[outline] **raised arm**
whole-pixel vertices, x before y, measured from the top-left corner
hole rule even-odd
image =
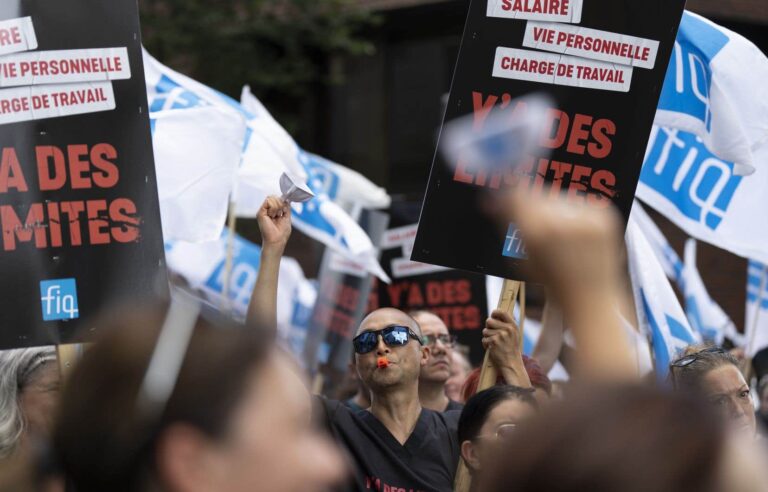
[[[258,277],[249,303],[246,321],[250,326],[255,326],[268,331],[274,335],[277,329],[277,290],[280,261],[291,232],[291,211],[290,206],[274,196],[270,196],[264,202],[257,215],[258,222],[262,237],[262,249]]]
[[[636,369],[633,363],[626,336],[619,323],[616,311],[619,301],[619,249],[621,245],[619,216],[612,207],[600,209],[559,199],[555,200],[520,193],[511,197],[512,218],[521,229],[529,254],[532,268],[550,288],[573,332],[577,343],[577,376],[590,380],[601,379],[624,380],[636,378]]]

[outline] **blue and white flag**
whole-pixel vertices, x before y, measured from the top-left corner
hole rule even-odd
[[[164,238],[192,241],[210,241],[219,238],[225,222],[230,195],[239,163],[246,130],[245,121],[239,113],[211,102],[213,91],[203,85],[164,66],[144,51],[144,63],[161,214]]]
[[[201,243],[193,243],[182,241],[166,241],[165,245],[168,268],[175,274],[183,278],[190,287],[198,292],[210,303],[222,310],[231,309],[236,318],[245,319],[249,301],[258,276],[261,248],[237,235],[234,239],[232,263],[229,279],[228,302],[224,299],[224,285],[226,281],[226,256],[228,232],[226,229],[220,239],[216,241]],[[277,309],[278,332],[281,340],[293,349],[297,347],[296,355],[301,353],[311,312],[316,298],[316,288],[314,283],[306,279],[300,265],[293,258],[281,258],[277,297],[278,302]]]
[[[637,198],[655,209],[691,236],[743,257],[768,262],[768,214],[762,212],[768,209],[768,165],[757,166],[754,174],[744,177],[735,175],[733,164],[719,159],[706,148],[699,137],[674,129],[654,126],[651,134],[637,190]],[[759,160],[768,162],[768,146],[764,146],[755,154]]]
[[[271,194],[279,195],[278,178],[284,172],[294,175],[306,176],[307,183],[316,196],[308,202],[291,204],[293,211],[292,220],[297,229],[312,238],[321,242],[342,256],[388,283],[389,279],[377,260],[378,253],[368,236],[354,219],[333,199],[339,195],[339,185],[334,186],[328,175],[328,161],[303,151],[246,87],[242,93],[243,104],[258,122],[258,126],[252,126],[253,134],[249,137],[267,143],[274,149],[272,154],[280,158],[259,160],[257,166],[250,166],[249,169],[258,169],[258,173],[240,171],[237,191],[236,206],[238,216],[254,217],[264,198]],[[297,167],[302,171],[300,175],[293,170]],[[251,158],[244,153],[244,161]]]
[[[677,253],[671,246],[651,217],[647,213],[637,201],[634,201],[631,212],[632,217],[640,228],[654,251],[655,256],[662,266],[668,278],[679,284],[683,269],[683,263]]]
[[[651,338],[657,376],[663,380],[669,372],[669,364],[687,345],[701,342],[701,337],[692,330],[660,263],[656,258],[652,247],[634,218],[630,217],[626,233],[627,254],[639,325],[644,332]]]
[[[686,11],[682,18],[660,98],[655,121],[657,125],[677,128],[698,135],[713,153],[723,160],[739,164],[734,169],[737,175],[749,174],[753,168],[767,166],[753,155],[759,148],[768,145],[768,72],[768,58],[753,44],[743,37],[696,14]]]
[[[701,335],[704,340],[711,341],[718,345],[722,344],[724,337],[728,336],[737,346],[743,346],[743,338],[738,332],[734,323],[716,302],[712,299],[707,291],[696,266],[696,240],[688,239],[685,244],[684,265],[680,285],[685,301],[685,310],[691,326]]]
[[[768,265],[756,261],[750,260],[748,265],[747,288],[745,337],[747,341],[747,356],[751,357],[764,348],[768,347]]]
[[[685,262],[681,261],[679,257],[652,219],[647,214],[639,203],[635,202],[632,209],[632,217],[640,228],[654,251],[656,259],[660,262],[668,278],[676,283],[685,300],[685,312],[691,327],[701,335],[703,339],[715,342],[720,345],[725,335],[740,347],[743,343],[743,336],[739,334],[733,322],[717,303],[710,297],[696,267],[696,240],[690,239],[686,242],[685,251]]]

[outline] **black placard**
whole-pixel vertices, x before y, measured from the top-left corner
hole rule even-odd
[[[412,258],[417,261],[525,281],[520,267],[526,259],[514,224],[500,224],[487,213],[485,192],[511,184],[537,190],[547,181],[555,191],[565,191],[570,198],[607,206],[614,204],[628,218],[666,69],[684,6],[684,0],[564,0],[560,1],[518,0],[473,0],[470,6],[444,122],[470,113],[480,128],[487,112],[515,112],[511,99],[535,92],[551,95],[554,106],[548,115],[549,134],[538,143],[542,154],[529,156],[513,171],[501,176],[483,176],[469,163],[446,163],[439,143],[428,183]],[[559,32],[550,39],[547,29],[565,32],[562,46],[583,51],[565,56],[545,50],[547,40],[560,40]],[[520,80],[520,74],[525,71],[538,81]],[[606,33],[642,38],[650,43],[614,36]],[[612,65],[593,57],[612,55]],[[517,8],[519,18],[509,18]],[[520,16],[539,17],[536,22]],[[531,39],[525,42],[527,28]],[[550,20],[540,20],[548,13]]]
[[[148,116],[137,0],[3,0],[0,10],[0,81],[0,146],[3,160],[0,170],[0,224],[3,233],[0,245],[0,326],[0,348],[73,342],[83,322],[106,306],[126,300],[137,301],[167,289],[157,189]]]

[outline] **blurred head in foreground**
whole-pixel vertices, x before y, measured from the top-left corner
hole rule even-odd
[[[723,421],[707,407],[688,395],[669,393],[649,387],[630,386],[583,389],[561,405],[552,405],[545,409],[539,418],[517,430],[506,443],[489,473],[482,475],[478,490],[493,492],[508,491],[514,483],[514,490],[524,492],[755,492],[767,490],[762,462],[765,458],[753,440],[727,433]]]
[[[53,347],[22,349],[0,351],[0,458],[4,458],[14,453],[25,440],[31,437],[44,439],[48,438],[59,394],[59,371],[56,362],[56,355]]]
[[[474,473],[481,470],[493,457],[507,439],[511,437],[520,423],[534,416],[538,408],[532,389],[502,384],[477,393],[467,401],[462,411],[458,425],[458,436],[461,454],[470,471]]]
[[[303,382],[289,360],[273,350],[269,338],[252,327],[227,326],[200,318],[195,319],[188,346],[169,397],[152,412],[139,405],[141,388],[160,333],[169,313],[164,306],[156,309],[115,312],[98,322],[104,334],[76,366],[62,396],[61,409],[54,437],[62,467],[78,492],[135,491],[193,492],[198,491],[288,491],[321,490],[338,479],[343,470],[337,450],[310,427],[310,399]],[[165,372],[173,377],[175,370]]]
[[[692,346],[687,348],[683,355],[670,364],[670,378],[675,388],[679,391],[693,392],[703,397],[707,403],[719,412],[727,421],[732,430],[751,436],[756,435],[756,419],[750,389],[740,370],[737,359],[727,351],[717,347],[708,347]]]

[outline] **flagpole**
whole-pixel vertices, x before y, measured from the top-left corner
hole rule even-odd
[[[229,296],[231,278],[232,272],[236,225],[237,218],[236,209],[236,200],[230,200],[228,222],[228,234],[226,246],[225,266],[223,292],[223,309],[230,313],[232,312],[233,306]]]

